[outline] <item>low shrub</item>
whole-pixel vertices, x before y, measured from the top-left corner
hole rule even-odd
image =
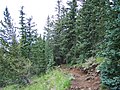
[[[29,85],[26,87],[19,88],[19,90],[66,90],[68,87],[69,89],[71,78],[69,75],[65,74],[60,70],[54,70],[52,71],[51,71],[40,77],[34,77],[32,81],[31,85]],[[15,90],[18,88],[14,85],[12,86],[10,86],[3,89],[5,90]]]

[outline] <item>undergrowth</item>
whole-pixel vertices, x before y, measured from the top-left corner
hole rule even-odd
[[[32,84],[25,87],[19,88],[18,89],[17,85],[12,85],[4,88],[3,90],[67,90],[65,89],[69,88],[71,79],[71,77],[64,73],[60,70],[56,69],[58,70],[55,70],[51,71],[40,77],[34,77],[33,82],[32,80],[33,83]]]

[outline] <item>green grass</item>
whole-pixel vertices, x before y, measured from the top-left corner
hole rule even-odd
[[[4,90],[66,90],[70,85],[71,77],[68,75],[64,73],[60,70],[56,69],[58,70],[55,70],[51,71],[44,75],[40,77],[34,77],[33,82],[32,84],[25,87],[20,88],[22,89],[17,89],[17,85],[15,85],[9,86],[3,89]]]

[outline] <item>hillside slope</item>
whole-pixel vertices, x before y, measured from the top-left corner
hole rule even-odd
[[[62,70],[68,73],[73,76],[73,79],[72,79],[70,88],[67,90],[99,90],[100,86],[100,82],[99,73],[96,72],[95,67],[91,68],[87,70],[83,70],[83,68],[67,68],[65,67],[61,69],[64,69]]]

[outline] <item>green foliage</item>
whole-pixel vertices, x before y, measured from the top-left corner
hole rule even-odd
[[[20,18],[19,16],[20,20],[20,23],[19,21],[20,27],[20,33],[21,39],[20,40],[21,54],[22,56],[27,57],[27,53],[28,55],[27,50],[28,52],[27,48],[28,44],[27,46],[27,32],[26,28],[25,15],[24,10],[23,12],[24,7],[22,5],[20,12]]]
[[[47,69],[50,69],[54,64],[53,52],[53,48],[50,47],[53,45],[50,45],[49,41],[46,41],[45,46],[45,59],[47,62]]]
[[[98,63],[94,62],[96,61],[96,59],[92,57],[87,60],[86,61],[86,62],[82,64],[82,68],[83,67],[87,69],[91,68],[89,67]]]
[[[26,20],[25,14],[23,10],[23,7],[21,7],[20,14],[20,27],[21,25],[20,32],[21,32],[20,35],[21,35],[20,42],[19,47],[20,45],[20,52],[22,57],[29,58],[29,59],[32,63],[32,67],[31,68],[30,73],[34,75],[35,74],[39,75],[40,74],[43,72],[45,72],[47,67],[47,61],[45,61],[45,41],[40,37],[42,36],[38,37],[37,36],[37,29],[34,29],[36,25],[35,26],[35,22],[31,21],[34,19],[31,17],[27,19]]]
[[[112,7],[105,9],[110,12],[106,13],[108,15],[106,23],[106,29],[105,42],[104,46],[105,44],[105,49],[104,49],[102,54],[104,54],[102,55],[106,58],[105,60],[100,67],[101,73],[101,79],[102,83],[106,85],[112,90],[119,90],[120,88],[120,65],[119,61],[120,63],[119,57],[120,59],[120,53],[119,55],[120,46],[119,48],[120,40],[119,42],[120,36],[119,21],[120,17],[119,19],[120,10],[118,9],[120,5],[120,2],[117,0],[114,3],[114,5]]]
[[[40,77],[34,78],[33,80],[33,84],[30,85],[26,87],[19,88],[19,90],[53,90],[51,89],[60,90],[66,90],[70,85],[70,80],[71,80],[69,76],[65,74],[60,70],[54,70],[52,71],[51,71],[48,73]],[[4,88],[4,90],[16,90],[15,87],[17,88],[16,85],[12,85],[14,86],[9,86]]]
[[[4,20],[1,20],[0,24],[1,26],[0,34],[0,38],[1,46],[5,48],[6,49],[8,49],[11,44],[13,43],[13,39],[16,35],[16,30],[13,24],[13,21],[9,12],[8,8],[6,6],[4,13]]]
[[[47,64],[47,69],[49,69],[54,65],[54,61],[53,50],[53,41],[52,34],[53,30],[52,26],[53,28],[53,23],[48,15],[47,20],[46,27],[44,27],[45,33],[45,60]]]
[[[54,41],[55,39],[54,47],[55,59],[56,63],[60,64],[63,63],[74,63],[76,60],[75,61],[76,57],[75,59],[76,54],[74,49],[77,47],[75,47],[76,45],[76,34],[75,27],[77,7],[77,1],[75,0],[70,1],[68,3],[69,8],[66,13],[65,11],[64,11],[62,7],[61,9],[63,12],[61,13],[65,13],[67,14],[64,17],[60,16],[63,17],[59,20],[58,21],[55,26],[55,37]]]
[[[27,23],[26,27],[27,31],[26,34],[27,32],[26,38],[27,38],[26,42],[26,46],[25,44],[27,53],[27,58],[31,59],[31,54],[32,56],[31,50],[33,43],[35,43],[37,39],[37,29],[33,29],[35,28],[35,22],[33,22],[33,18],[31,17],[27,19]]]
[[[8,84],[13,83],[25,84],[29,80],[29,76],[34,75],[41,75],[41,73],[45,72],[51,68],[52,66],[66,63],[69,64],[76,64],[81,65],[86,68],[90,67],[94,64],[99,64],[100,75],[102,84],[108,87],[112,90],[120,89],[120,50],[120,31],[119,27],[120,19],[120,0],[113,0],[110,4],[110,0],[83,0],[83,5],[79,9],[78,5],[77,0],[68,1],[67,4],[68,4],[67,8],[63,5],[61,0],[58,0],[56,9],[57,13],[56,16],[51,18],[48,15],[47,23],[45,27],[45,36],[38,38],[36,29],[34,29],[35,25],[32,21],[32,17],[26,19],[26,17],[22,6],[20,12],[20,23],[19,21],[20,29],[19,27],[20,32],[19,34],[20,38],[17,42],[16,31],[18,28],[13,24],[8,8],[5,9],[4,14],[4,22],[3,19],[0,23],[1,24],[0,33],[0,78],[0,86],[4,86]],[[28,87],[23,89],[27,90],[31,88],[34,90],[39,88],[42,90],[56,89],[57,90],[65,90],[63,83],[65,84],[65,87],[68,86],[68,81],[62,82],[64,78],[58,76],[65,76],[57,71],[45,75],[43,79],[40,78],[41,81],[37,81],[39,82]],[[96,60],[92,57],[97,57]],[[53,77],[51,77],[52,75],[53,73]],[[46,83],[41,83],[44,82]]]
[[[31,52],[32,44],[35,43],[35,42],[37,38],[37,31],[35,28],[34,30],[35,24],[36,23],[32,22],[33,18],[31,17],[26,20],[24,11],[22,10],[24,9],[22,5],[20,12],[20,37],[21,35],[20,41],[20,45],[21,49],[20,47],[21,55],[23,56],[30,59],[32,57],[30,57],[32,53]]]
[[[97,57],[96,59],[96,63],[99,63],[100,64],[104,62],[105,60],[105,58],[103,57]]]
[[[76,52],[77,54],[77,58],[80,60],[82,56],[83,63],[84,61],[84,60],[95,56],[99,49],[96,47],[100,47],[99,46],[102,42],[104,37],[105,31],[105,25],[104,27],[105,19],[105,12],[106,14],[105,9],[105,1],[103,0],[100,1],[96,0],[86,0],[86,2],[85,0],[81,9],[79,9],[79,12],[77,17],[76,28],[78,34],[77,35],[77,42],[76,46],[77,46]]]
[[[103,62],[101,66],[99,68],[101,71],[101,79],[102,83],[106,85],[112,90],[116,90],[120,88],[120,74],[119,76],[120,71],[119,73],[120,65],[110,61],[111,60],[106,60],[108,61]]]
[[[20,33],[19,33],[21,36],[19,41],[17,41],[18,39],[16,36],[16,30],[19,28],[15,28],[15,27],[13,24],[10,14],[7,7],[4,12],[4,21],[5,22],[1,21],[0,40],[0,72],[1,70],[0,77],[0,87],[3,86],[7,86],[5,85],[16,83],[20,84],[25,85],[30,83],[29,78],[33,73],[33,72],[36,74],[40,73],[45,72],[47,64],[45,61],[45,57],[44,53],[45,47],[44,40],[42,40],[41,36],[40,39],[37,39],[37,32],[35,28],[34,30],[35,24],[36,23],[32,22],[32,17],[27,19],[25,18],[25,14],[23,10],[23,7],[21,7],[20,14],[20,23],[19,23],[21,27],[19,29],[20,29]]]
[[[26,76],[29,74],[29,70],[30,70],[31,63],[29,59],[24,59],[26,58],[20,57],[16,58],[8,54],[4,54],[2,51],[4,50],[1,50],[0,55],[0,73],[1,71],[0,75],[1,79],[0,77],[0,86],[4,86],[8,84],[15,83],[19,83],[19,85],[22,81],[23,83],[23,79],[21,79],[21,77]]]
[[[57,15],[56,13],[57,18],[58,19],[54,21],[54,26],[53,30],[54,28],[53,32],[54,30],[53,35],[53,52],[55,64],[58,65],[64,62],[65,53],[64,55],[64,53],[65,49],[63,44],[62,44],[65,39],[64,38],[64,33],[63,35],[65,27],[64,29],[64,27],[66,14],[65,16],[65,10],[63,10],[62,6],[62,2],[63,1],[59,0],[57,2],[57,8],[56,6]]]
[[[37,74],[37,75],[41,74],[41,73],[46,71],[47,67],[47,61],[45,59],[45,41],[40,37],[38,37],[36,41],[33,45],[31,49],[31,54],[32,52],[31,59],[32,65],[31,69],[31,73],[33,74]]]
[[[100,86],[100,90],[109,90],[109,89],[106,85],[102,84]]]
[[[76,22],[77,10],[77,1],[75,0],[70,1],[72,2],[68,2],[69,7],[70,7],[68,12],[66,16],[66,27],[67,29],[66,34],[64,39],[68,42],[70,43],[63,43],[65,46],[65,50],[66,54],[65,52],[66,56],[65,57],[66,63],[70,63],[74,64],[76,61],[76,39],[77,35],[76,37],[76,31],[75,26]]]

